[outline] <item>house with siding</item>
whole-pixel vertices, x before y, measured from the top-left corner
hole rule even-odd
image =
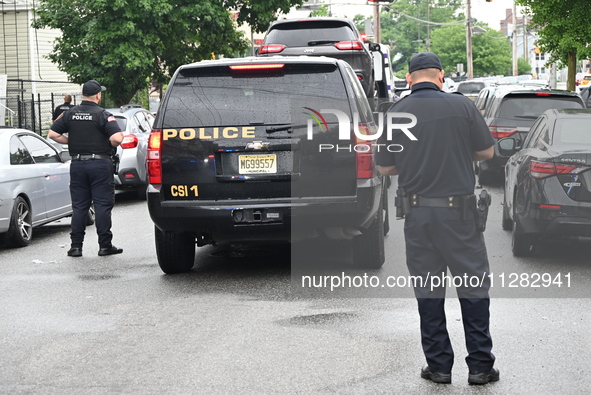
[[[81,90],[80,85],[68,82],[67,74],[59,70],[47,57],[52,50],[54,40],[62,34],[59,30],[49,29],[33,29],[31,24],[35,17],[33,7],[37,1],[31,0],[0,0],[0,22],[2,27],[0,31],[0,75],[6,75],[6,90],[0,92],[0,126],[18,126],[39,132],[46,131],[51,123],[51,113],[54,106],[62,103],[63,95],[67,93],[79,98]]]

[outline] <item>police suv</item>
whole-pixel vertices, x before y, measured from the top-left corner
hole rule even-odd
[[[268,57],[205,61],[180,67],[173,77],[160,106],[149,141],[147,165],[149,184],[147,195],[150,215],[155,225],[155,240],[159,265],[166,274],[190,271],[195,262],[195,247],[224,242],[271,241],[289,242],[313,237],[352,240],[351,262],[357,267],[380,268],[384,261],[384,231],[387,227],[387,191],[375,167],[372,140],[377,130],[367,99],[353,69],[343,60],[318,57]]]

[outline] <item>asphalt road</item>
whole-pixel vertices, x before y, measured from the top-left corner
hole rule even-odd
[[[290,260],[315,250],[277,246],[225,246],[199,248],[196,267],[189,274],[164,276],[157,264],[153,239],[153,228],[145,203],[134,200],[133,196],[119,195],[113,215],[114,244],[125,249],[122,255],[98,258],[94,227],[88,228],[83,258],[67,258],[69,219],[36,230],[31,246],[19,249],[0,248],[0,384],[1,394],[555,394],[588,394],[589,355],[591,351],[591,266],[590,243],[546,243],[537,257],[516,259],[510,253],[510,233],[500,229],[502,188],[492,186],[493,199],[486,238],[492,272],[499,278],[504,272],[506,285],[494,284],[491,293],[491,330],[501,381],[482,387],[468,387],[461,314],[453,292],[447,302],[448,327],[456,353],[452,385],[436,385],[418,377],[424,361],[421,351],[417,307],[409,287],[389,287],[301,288],[301,277],[292,274]],[[391,220],[392,229],[387,238],[387,263],[381,270],[364,272],[335,263],[346,261],[348,244],[335,246],[321,258],[319,274],[349,276],[356,281],[366,276],[383,282],[390,276],[401,280],[406,274],[401,221]],[[534,273],[570,276],[571,286],[530,287]],[[528,277],[521,287],[509,288],[510,273]]]

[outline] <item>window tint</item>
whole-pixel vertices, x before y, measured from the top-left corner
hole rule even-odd
[[[306,124],[309,117],[307,107],[318,111],[322,109],[335,109],[343,111],[351,117],[347,93],[339,70],[336,65],[300,64],[285,64],[284,69],[269,71],[231,71],[228,66],[184,69],[178,74],[170,90],[163,121],[163,128],[204,127],[268,124]]]
[[[556,123],[552,144],[556,146],[591,146],[591,119],[587,118],[570,118],[566,119],[558,119]]]
[[[325,42],[321,45],[331,45],[330,41],[335,42],[357,40],[358,38],[354,32],[347,24],[340,23],[330,23],[326,21],[306,21],[308,22],[281,24],[270,30],[265,38],[265,44],[282,44],[291,47],[304,47],[312,45],[316,42],[320,41]]]
[[[538,118],[542,113],[549,109],[582,108],[582,103],[577,97],[553,96],[521,95],[508,95],[502,102],[497,116],[504,119],[521,120],[525,120],[529,119],[534,120]]]
[[[34,164],[33,159],[29,153],[26,148],[18,138],[17,136],[13,136],[10,141],[10,165],[17,165]]]
[[[469,82],[465,83],[460,83],[456,91],[465,94],[476,94],[480,92],[485,86],[485,84],[481,82]]]
[[[120,116],[115,115],[116,120],[122,132],[125,132],[127,127],[127,118]]]
[[[530,134],[528,135],[524,144],[524,148],[539,148],[537,144],[538,144],[540,136],[547,133],[547,120],[544,116],[540,121],[536,128],[530,131]]]
[[[36,163],[55,163],[62,162],[60,158],[54,149],[47,143],[43,140],[39,138],[31,136],[23,135],[19,137],[33,158]]]
[[[152,127],[153,121],[154,119],[151,113],[143,111],[142,111],[135,113],[134,117],[139,128],[139,131],[145,133],[150,132]]]

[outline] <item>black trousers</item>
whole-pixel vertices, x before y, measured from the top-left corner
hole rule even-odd
[[[494,366],[495,357],[492,352],[492,341],[489,331],[489,301],[488,292],[490,287],[488,258],[483,236],[476,228],[474,216],[463,220],[459,209],[418,207],[412,209],[412,213],[405,220],[405,231],[407,263],[410,274],[424,280],[415,283],[414,291],[417,298],[421,325],[422,346],[430,370],[438,372],[451,372],[454,360],[454,354],[447,330],[444,310],[446,287],[450,285],[456,289],[460,301],[467,351],[466,363],[471,371],[488,371]]]
[[[111,212],[115,202],[113,170],[111,161],[102,159],[72,161],[70,169],[70,189],[73,211],[71,223],[71,247],[82,247],[84,239],[88,213],[90,206],[94,203],[95,217],[95,224],[98,237],[99,246],[108,248],[112,245],[111,218]]]

